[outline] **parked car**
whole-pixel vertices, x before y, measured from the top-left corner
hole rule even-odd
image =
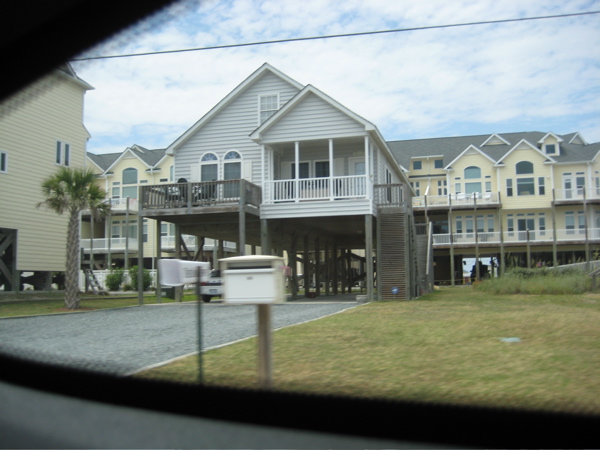
[[[221,273],[219,269],[215,269],[210,272],[209,278],[201,280],[200,287],[200,293],[204,302],[209,302],[214,297],[218,296],[222,296],[223,290],[222,284]]]

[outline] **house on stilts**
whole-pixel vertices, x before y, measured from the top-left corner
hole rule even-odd
[[[155,220],[159,229],[164,222],[175,225],[175,236],[187,235],[237,243],[238,254],[255,251],[264,254],[286,255],[292,271],[291,282],[293,295],[297,295],[299,282],[303,282],[306,296],[312,297],[349,292],[356,283],[364,286],[368,299],[412,299],[431,286],[431,260],[427,258],[427,230],[415,228],[412,207],[413,191],[404,172],[375,125],[356,114],[313,86],[300,84],[267,63],[246,79],[166,149],[166,154],[173,157],[174,183],[141,185],[138,197],[140,219]]]

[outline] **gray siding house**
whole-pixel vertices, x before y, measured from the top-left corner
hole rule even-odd
[[[421,291],[425,269],[419,271],[414,250],[417,238],[412,213],[412,190],[404,173],[375,125],[351,111],[311,85],[304,86],[265,63],[165,150],[174,157],[175,184],[140,187],[141,213],[145,218],[174,223],[179,233],[238,243],[238,253],[286,254],[293,273],[291,280],[294,296],[301,278],[308,296],[331,295],[350,291],[355,284],[363,285],[369,298],[414,298]],[[302,269],[302,277],[295,271],[299,264]]]

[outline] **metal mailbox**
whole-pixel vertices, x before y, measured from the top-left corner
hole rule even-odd
[[[157,263],[159,264],[160,284],[164,286],[180,286],[197,283],[203,279],[208,278],[210,273],[210,262],[187,261],[176,259],[162,259]]]
[[[223,282],[223,299],[225,303],[250,304],[267,304],[285,302],[285,294],[284,261],[281,257],[265,255],[252,255],[227,258],[219,260]]]

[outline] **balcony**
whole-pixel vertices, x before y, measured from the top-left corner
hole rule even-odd
[[[109,252],[109,242],[110,244],[110,252],[118,252],[125,251],[126,247],[130,251],[138,251],[138,240],[135,238],[128,238],[123,237],[121,238],[97,238],[93,239],[93,248],[94,252]],[[84,251],[86,253],[90,253],[92,246],[92,239],[80,239],[80,246]]]
[[[500,197],[498,193],[488,192],[484,193],[479,193],[465,194],[465,193],[441,195],[436,196],[430,195],[413,197],[412,205],[415,210],[434,209],[464,208],[467,209],[473,208],[476,206],[500,206]]]
[[[263,202],[266,204],[272,204],[286,202],[327,201],[350,199],[362,199],[367,198],[367,179],[365,175],[352,176],[309,178],[266,181],[264,188],[264,197]]]
[[[554,189],[554,198],[555,204],[575,204],[582,203],[585,201],[593,201],[598,202],[600,199],[600,187],[593,188],[583,188],[561,189]]]
[[[502,237],[500,232],[457,233],[449,234],[433,234],[433,243],[434,247],[443,247],[452,245],[465,245],[474,246],[476,243],[480,245],[492,245],[497,246],[502,242],[505,244],[535,244],[540,243],[551,244],[553,241],[553,234],[552,230],[535,230],[531,231],[509,231],[503,232]],[[556,236],[557,243],[585,242],[586,237],[585,229],[556,229]],[[592,228],[588,230],[588,240],[600,240],[600,228]]]
[[[235,205],[242,203],[258,207],[260,204],[261,188],[245,180],[225,180],[223,181],[197,182],[190,182],[143,186],[141,188],[141,209],[148,211],[169,209]]]
[[[129,198],[129,207],[127,205],[127,198],[112,198],[107,200],[107,203],[110,203],[112,212],[126,212],[128,207],[129,211],[136,212],[138,211],[138,203],[137,199],[133,198]]]

